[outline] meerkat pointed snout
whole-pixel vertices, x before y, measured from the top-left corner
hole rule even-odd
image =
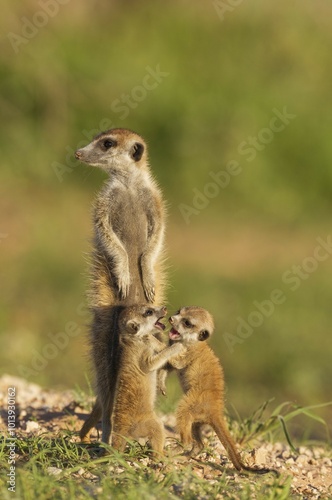
[[[147,157],[147,150],[146,145],[142,137],[135,133],[126,129],[111,129],[98,135],[86,146],[77,150],[75,156],[77,159],[90,165],[99,167],[109,172],[115,170],[127,168],[131,171],[131,167],[144,167]]]
[[[169,337],[172,342],[179,341],[181,340],[184,343],[190,343],[198,341],[203,341],[210,337],[214,330],[214,322],[210,313],[204,309],[196,306],[189,306],[187,307],[182,307],[179,311],[169,318],[169,322],[172,327],[169,333]]]

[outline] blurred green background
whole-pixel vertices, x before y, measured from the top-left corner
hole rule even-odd
[[[0,197],[1,313],[1,370],[54,388],[85,387],[88,370],[86,335],[89,316],[84,308],[87,262],[91,232],[91,205],[106,176],[100,171],[74,161],[73,151],[102,129],[114,126],[131,128],[141,134],[149,144],[151,166],[169,204],[167,239],[169,274],[168,310],[195,303],[206,307],[215,316],[216,330],[212,343],[222,360],[228,387],[227,405],[244,417],[265,400],[274,397],[276,403],[288,400],[304,406],[331,400],[332,359],[331,254],[323,262],[313,258],[318,238],[327,239],[331,232],[332,186],[332,63],[332,4],[321,0],[217,2],[181,1],[51,1],[13,0],[2,5],[0,66],[1,76],[1,174]],[[250,336],[230,349],[224,333],[237,336],[238,321],[259,320],[256,304],[268,300],[274,288],[282,290],[284,300],[253,329]],[[174,375],[170,381],[170,409],[179,393]],[[298,280],[295,291],[294,266],[303,266],[311,271]],[[324,436],[320,425],[307,431],[313,437]],[[224,180],[223,188],[212,181],[211,171]],[[236,175],[224,176],[230,165],[236,165]],[[331,408],[317,412],[331,421]],[[276,113],[292,116],[275,121]]]

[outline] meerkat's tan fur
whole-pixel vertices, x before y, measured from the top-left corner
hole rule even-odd
[[[184,446],[188,447],[194,443],[192,452],[200,451],[204,446],[202,438],[201,426],[208,423],[213,428],[237,470],[244,470],[261,474],[275,471],[271,469],[251,467],[244,464],[233,440],[227,428],[224,418],[224,379],[223,370],[217,357],[205,341],[212,335],[214,328],[213,319],[209,312],[202,308],[194,306],[181,308],[175,315],[171,316],[169,320],[172,326],[169,335],[171,344],[176,346],[179,342],[187,349],[181,357],[172,360],[168,363],[176,369],[184,394],[178,405],[176,413],[177,430],[180,434],[180,438]]]
[[[146,305],[127,306],[119,315],[119,331],[120,337],[119,366],[113,414],[113,425],[112,444],[116,449],[123,450],[126,442],[125,438],[134,438],[147,437],[153,450],[157,453],[162,453],[164,445],[164,432],[162,424],[155,413],[154,406],[157,384],[157,370],[171,359],[185,351],[184,347],[180,344],[167,347],[153,335],[165,326],[159,321],[166,313],[166,308],[159,308]],[[85,430],[96,422],[93,413],[89,417],[90,421]]]
[[[92,166],[97,166],[108,173],[109,178],[95,200],[94,209],[94,245],[92,277],[92,288],[90,296],[91,307],[100,307],[126,303],[128,305],[147,302],[159,304],[163,302],[164,282],[161,266],[162,249],[165,226],[165,209],[161,193],[150,172],[146,144],[142,137],[128,129],[112,129],[97,135],[89,145],[76,151],[76,158]]]
[[[164,298],[163,245],[165,225],[165,209],[161,193],[150,172],[146,144],[142,137],[130,130],[117,128],[109,130],[98,135],[87,146],[76,151],[76,158],[92,166],[96,166],[106,171],[109,177],[94,203],[93,220],[94,235],[91,259],[91,285],[89,295],[90,306],[93,314],[90,338],[93,363],[96,375],[97,400],[92,413],[95,419],[102,417],[103,441],[107,442],[111,431],[109,425],[114,399],[114,392],[117,376],[116,358],[118,345],[117,320],[119,311],[122,306],[140,303],[162,303]],[[84,425],[80,435],[85,433]]]

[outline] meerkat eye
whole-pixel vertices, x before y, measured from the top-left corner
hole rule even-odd
[[[147,309],[143,315],[145,317],[153,315],[153,312],[155,312],[151,309]]]
[[[109,139],[107,139],[103,141],[103,144],[104,148],[109,149],[112,147],[113,147],[117,144],[115,142]]]
[[[183,322],[185,326],[185,327],[190,328],[193,326],[191,322],[189,320],[185,319],[184,318]]]

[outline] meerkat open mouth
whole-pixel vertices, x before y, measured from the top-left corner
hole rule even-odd
[[[163,316],[159,318],[158,319],[155,323],[155,327],[161,330],[165,330],[166,326],[162,323],[160,321],[163,317]]]
[[[169,333],[169,338],[172,340],[179,340],[177,339],[181,338],[181,334],[176,330],[174,329],[176,328],[172,328]]]

